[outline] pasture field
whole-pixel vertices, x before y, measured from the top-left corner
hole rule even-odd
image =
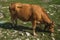
[[[4,17],[0,19],[0,40],[55,40],[53,39],[58,40],[60,40],[60,3],[58,3],[59,1],[57,0],[58,2],[56,4],[56,1],[54,2],[43,2],[40,0],[9,0],[3,1],[5,0],[2,1],[0,0],[0,15],[1,13],[5,16]],[[44,25],[41,25],[43,26],[38,28],[37,26],[36,30],[38,35],[38,37],[33,37],[32,33],[32,29],[31,22],[22,22],[22,21],[18,19],[18,23],[17,27],[13,28],[11,25],[10,20],[11,22],[10,17],[9,8],[8,10],[10,3],[12,3],[13,2],[19,2],[23,3],[34,4],[39,5],[45,8],[47,10],[45,10],[48,14],[51,19],[55,22],[55,28],[54,26],[55,30],[54,34],[55,34],[54,38],[51,37],[48,32],[45,32],[43,31]]]

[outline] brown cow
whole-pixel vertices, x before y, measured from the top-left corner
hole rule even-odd
[[[26,4],[18,3],[11,3],[11,5],[9,7],[10,13],[11,15],[11,19],[14,25],[14,21],[15,21],[17,25],[17,18],[23,21],[31,21],[32,23],[33,31],[33,35],[35,35],[36,37],[36,35],[35,31],[36,27],[37,24],[35,24],[39,22],[41,25],[41,23],[45,24],[46,27],[44,28],[46,29],[47,26],[48,27],[50,32],[53,33],[54,31],[54,24],[51,20],[48,15],[41,6],[37,5]]]

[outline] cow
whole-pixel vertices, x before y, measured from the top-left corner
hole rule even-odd
[[[48,28],[51,34],[54,33],[54,23],[49,17],[47,13],[46,13],[44,8],[39,5],[38,5],[33,4],[35,5],[31,4],[18,3],[12,3],[9,5],[9,9],[11,16],[11,20],[14,25],[14,22],[16,26],[17,24],[17,19],[19,19],[26,22],[31,21],[33,29],[33,35],[36,36],[37,36],[36,31],[35,33],[36,29],[35,31],[37,23],[41,24],[45,24],[45,28],[44,29]]]

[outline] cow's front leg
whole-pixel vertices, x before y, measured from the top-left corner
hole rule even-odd
[[[37,36],[36,31],[35,33],[36,25],[36,20],[35,20],[33,21],[32,21],[33,33],[34,36]]]
[[[49,29],[51,37],[52,36],[54,36],[53,32],[54,34],[54,27],[50,27]]]
[[[49,26],[46,24],[44,28],[44,32],[45,31],[49,30]]]

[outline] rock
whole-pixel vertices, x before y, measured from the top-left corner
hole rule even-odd
[[[4,18],[4,17],[3,13],[0,13],[0,19],[3,18]]]
[[[50,13],[48,10],[47,13]]]
[[[57,31],[60,31],[60,29],[57,29]]]
[[[8,37],[4,36],[5,39]]]
[[[18,33],[22,36],[25,35],[21,32]]]
[[[25,33],[27,34],[25,35],[30,36],[30,33],[28,32]]]
[[[53,38],[52,36],[52,40],[55,40],[54,36]]]
[[[18,32],[19,31],[14,30],[13,34],[14,32],[14,34]]]
[[[49,15],[54,15],[54,13],[53,13]]]
[[[9,6],[5,6],[7,7],[2,7],[2,9],[9,8]]]
[[[60,7],[60,5],[55,5],[55,7]]]
[[[45,36],[44,32],[43,34],[42,32],[42,36]]]
[[[50,7],[54,7],[54,5],[49,5]]]
[[[28,38],[24,40],[29,40],[29,38]]]
[[[15,40],[23,40],[19,38],[15,38],[17,39],[12,39]]]
[[[0,0],[0,1],[5,2],[9,1],[7,0]]]
[[[40,40],[38,37],[37,40]]]
[[[23,24],[28,24],[25,22],[23,22]]]

